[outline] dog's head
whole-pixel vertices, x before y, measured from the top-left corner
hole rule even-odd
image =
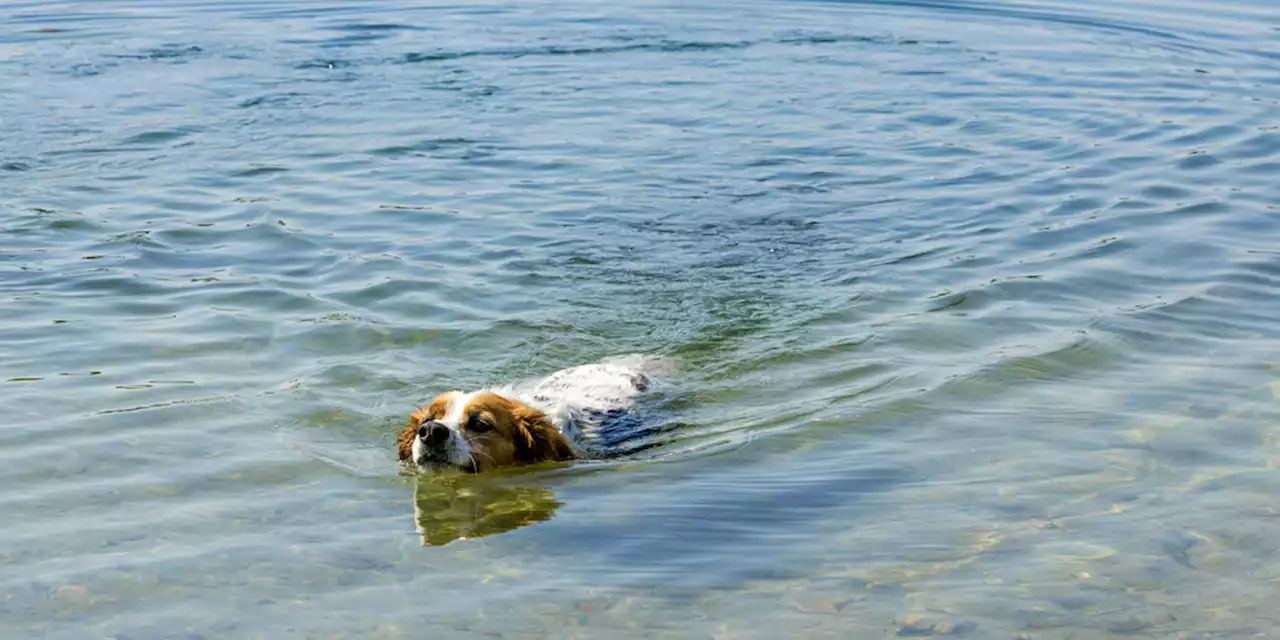
[[[524,404],[490,392],[470,393],[451,391],[438,396],[429,406],[412,414],[398,439],[399,459],[412,463],[422,470],[456,468],[471,472],[545,461],[557,461],[573,459],[577,456],[568,441],[542,413]]]

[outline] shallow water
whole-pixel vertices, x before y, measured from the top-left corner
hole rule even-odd
[[[70,2],[0,4],[0,391],[0,521],[0,635],[8,637],[682,637],[1257,637],[1280,624],[1280,367],[1280,12],[1270,0],[1107,2],[460,2]],[[414,405],[447,388],[508,383],[629,351],[670,357],[677,366],[638,410],[646,431],[609,460],[475,477],[401,477],[392,456],[393,435]]]

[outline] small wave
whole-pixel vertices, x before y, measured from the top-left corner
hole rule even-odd
[[[195,45],[165,45],[149,49],[139,53],[117,54],[107,54],[108,58],[132,60],[175,61],[182,61],[204,53],[204,49]]]
[[[797,45],[821,45],[859,43],[873,43],[906,45],[925,44],[951,45],[950,40],[895,40],[891,38],[844,34],[815,34],[786,36],[766,39],[729,41],[682,41],[668,40],[622,44],[610,46],[575,46],[555,45],[521,48],[460,51],[442,51],[405,54],[400,61],[406,63],[437,62],[479,57],[516,58],[539,56],[569,56],[604,55],[633,52],[692,53],[743,49],[770,44]]]
[[[884,0],[825,0],[833,3],[857,5],[883,5],[992,15],[998,17],[1058,23],[1102,29],[1135,33],[1177,41],[1181,37],[1174,33],[1134,23],[1089,16],[1080,16],[1035,9],[1002,3],[976,1]]]

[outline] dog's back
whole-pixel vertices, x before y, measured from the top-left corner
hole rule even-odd
[[[566,436],[580,444],[588,444],[594,430],[605,418],[629,412],[642,393],[650,388],[652,381],[651,376],[665,368],[665,362],[660,359],[637,355],[630,355],[564,369],[539,380],[512,388],[510,392],[545,413]]]

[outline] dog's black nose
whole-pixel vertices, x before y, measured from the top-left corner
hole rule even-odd
[[[417,432],[418,437],[423,440],[425,445],[432,446],[439,445],[447,440],[449,436],[449,430],[447,426],[437,421],[430,421],[420,425]]]

